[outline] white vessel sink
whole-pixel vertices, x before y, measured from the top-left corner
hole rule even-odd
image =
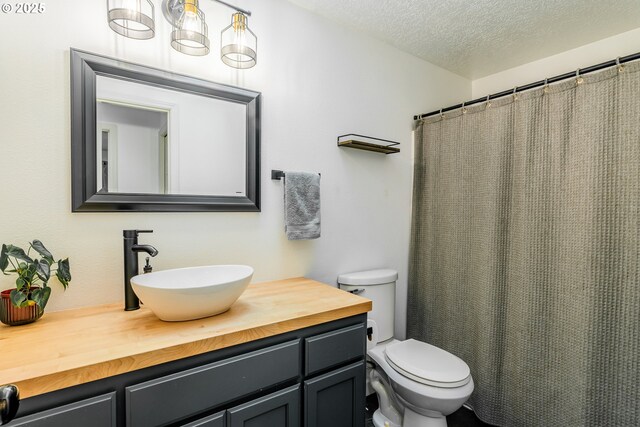
[[[252,267],[241,265],[214,265],[208,266],[184,268],[167,270],[134,276],[131,280],[131,284],[136,294],[147,308],[151,309],[162,321],[184,321],[207,317],[222,313],[228,310],[244,291],[250,282],[254,271]]]

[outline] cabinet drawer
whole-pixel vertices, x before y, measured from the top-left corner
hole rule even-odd
[[[103,427],[116,427],[116,411],[115,392],[107,394],[84,400],[41,412],[17,419],[7,424],[10,427],[59,427],[80,426]]]
[[[325,369],[333,367],[365,356],[366,350],[366,343],[365,341],[366,331],[364,323],[326,333],[305,339],[305,375],[310,375]]]
[[[299,364],[300,340],[295,340],[289,342],[251,352],[241,355],[135,385],[125,388],[127,425],[132,427],[151,426],[162,426],[199,413],[214,407],[260,390],[298,377],[300,369]]]

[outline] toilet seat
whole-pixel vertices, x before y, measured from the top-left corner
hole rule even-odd
[[[386,346],[384,351],[386,361],[396,371],[406,377],[423,384],[443,388],[452,388],[464,386],[471,380],[470,370],[467,364],[458,357],[439,348],[417,340],[410,339],[405,341],[395,342]]]

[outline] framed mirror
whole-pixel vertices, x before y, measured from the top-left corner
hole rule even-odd
[[[135,211],[260,211],[260,93],[241,88],[220,84],[71,49],[71,127],[72,161],[72,211],[77,212]]]

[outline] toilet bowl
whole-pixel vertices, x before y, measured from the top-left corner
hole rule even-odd
[[[368,387],[377,393],[380,406],[374,415],[373,422],[376,427],[447,427],[446,416],[458,410],[470,396],[475,386],[467,364],[460,358],[438,347],[413,339],[402,341],[393,338],[395,299],[395,282],[397,278],[397,271],[385,269],[345,274],[339,276],[338,281],[340,288],[368,298],[373,301],[373,309],[368,316],[369,339],[367,343],[367,351],[368,357],[375,367],[369,372]]]
[[[459,358],[434,346],[414,340],[400,341],[394,339],[378,345],[368,351],[368,355],[376,365],[378,371],[391,387],[396,399],[396,410],[403,415],[403,424],[392,423],[384,413],[386,409],[381,407],[381,423],[375,427],[385,427],[384,421],[389,421],[389,427],[427,427],[446,426],[446,416],[458,410],[473,392],[474,384],[467,365]],[[408,353],[394,354],[393,350],[404,350]]]

